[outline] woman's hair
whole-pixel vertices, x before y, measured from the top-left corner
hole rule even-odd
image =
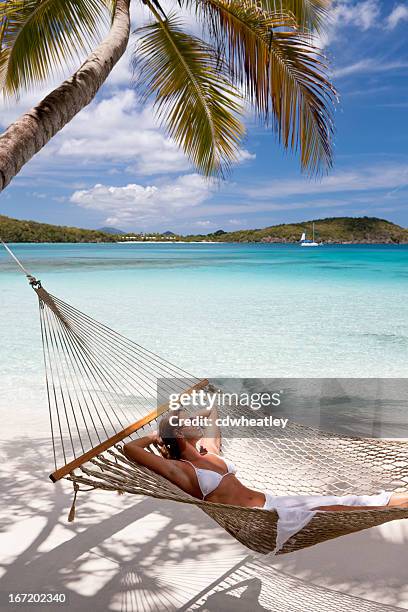
[[[179,417],[180,410],[171,410],[169,414],[164,415],[161,419],[159,425],[159,435],[162,440],[165,447],[168,453],[170,459],[180,459],[181,455],[181,452],[177,435],[179,428],[178,424],[175,425],[170,423],[170,418],[175,416]]]

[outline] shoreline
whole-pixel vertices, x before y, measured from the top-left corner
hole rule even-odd
[[[300,241],[267,241],[263,240],[257,241],[249,241],[245,242],[241,241],[224,241],[202,240],[198,241],[188,240],[168,241],[164,240],[150,241],[142,241],[117,241],[116,244],[195,244],[229,244],[250,245],[254,244],[271,245],[288,245],[301,246]],[[343,242],[325,242],[317,243],[321,246],[337,246],[360,245],[373,246],[377,245],[388,246],[404,246],[408,245],[408,242],[377,242],[345,241]]]
[[[225,244],[225,242],[219,241],[204,240],[200,241],[191,241],[175,240],[171,241],[163,240],[131,240],[127,241],[116,241],[115,244],[189,244],[187,243],[195,244],[199,244],[203,243],[208,244],[208,243],[215,244],[219,243],[221,244]],[[108,242],[104,244],[109,244]]]
[[[301,246],[299,241],[248,241],[194,240],[179,240],[175,241],[157,240],[142,240],[138,241],[134,240],[130,241],[74,241],[70,242],[66,241],[61,242],[33,241],[22,241],[18,242],[14,241],[7,241],[7,244],[14,245],[82,245],[105,245],[128,244],[196,244],[251,245],[280,246],[284,245],[293,246]],[[408,246],[408,241],[404,242],[381,242],[375,241],[371,242],[353,241],[346,241],[342,242],[325,242],[319,243],[319,246],[331,247],[334,246],[391,246],[395,247],[402,246]]]

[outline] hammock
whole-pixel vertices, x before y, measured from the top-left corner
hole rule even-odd
[[[24,272],[38,297],[54,462],[54,470],[50,477],[55,482],[63,478],[72,481],[75,493],[69,520],[74,518],[76,497],[81,486],[166,499],[198,506],[240,542],[253,551],[266,554],[275,550],[278,516],[276,512],[204,501],[194,498],[161,476],[142,466],[128,460],[122,451],[122,441],[137,436],[144,436],[169,408],[168,397],[170,393],[189,393],[198,389],[214,390],[209,381],[194,376],[100,323],[47,292],[38,281],[27,272],[8,247],[4,245]],[[232,438],[223,441],[224,454],[237,465],[240,479],[245,485],[261,490],[271,490],[277,495],[304,494],[343,495],[351,493],[364,494],[376,493],[381,488],[394,491],[408,491],[408,443],[340,436],[291,423],[272,440],[268,431],[259,428],[251,439]],[[398,519],[408,518],[408,508],[392,508],[329,512],[318,512],[302,530],[288,540],[278,554],[292,552],[331,539]],[[157,396],[158,380],[165,402]]]

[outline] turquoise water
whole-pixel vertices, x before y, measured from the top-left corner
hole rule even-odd
[[[302,249],[296,245],[166,244],[47,245],[14,245],[15,253],[50,292],[197,375],[251,377],[295,376],[406,376],[408,372],[408,246],[326,246],[316,249]],[[0,251],[0,405],[25,412],[43,398],[42,358],[36,297],[6,252]]]

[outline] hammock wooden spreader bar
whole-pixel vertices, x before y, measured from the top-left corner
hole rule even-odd
[[[66,476],[75,469],[112,447],[122,440],[150,423],[169,410],[169,402],[159,406],[149,414],[128,426],[121,431],[106,440],[76,459],[67,464],[63,467],[50,474],[50,479],[55,482]],[[208,379],[204,379],[193,386],[182,391],[183,394],[190,394],[195,390],[204,389],[209,383]]]

